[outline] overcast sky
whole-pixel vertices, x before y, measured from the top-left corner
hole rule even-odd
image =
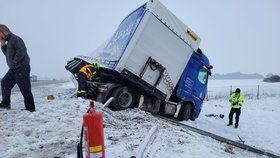
[[[145,0],[135,0],[131,1],[125,0],[59,0],[0,0],[1,7],[0,24],[6,24],[11,30],[15,34],[19,35],[26,43],[31,60],[32,74],[42,77],[59,78],[68,78],[71,74],[66,71],[64,67],[69,59],[77,55],[83,55],[91,52],[113,34],[119,24],[127,15],[138,7],[146,2]],[[268,72],[280,75],[280,0],[170,0],[162,0],[160,1],[197,34],[201,37],[202,41],[200,47],[209,58],[210,62],[214,66],[213,73],[229,73],[233,72],[250,73],[259,73],[265,76]],[[1,67],[0,72],[0,78],[7,72],[8,68],[5,60],[5,56],[1,53],[0,58]]]

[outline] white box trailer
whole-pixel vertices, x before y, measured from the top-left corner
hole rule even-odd
[[[139,106],[143,100],[147,105],[143,108],[147,111],[171,115],[182,120],[191,118],[194,120],[200,113],[203,100],[205,98],[208,78],[211,67],[208,59],[199,48],[200,38],[161,3],[157,0],[151,0],[140,7],[127,16],[121,23],[116,31],[110,39],[92,53],[86,56],[78,56],[67,64],[66,69],[75,75],[75,73],[83,64],[98,61],[101,65],[100,73],[101,73],[102,82],[91,82],[89,86],[95,85],[100,89],[98,96],[102,96],[101,102],[106,101],[110,97],[114,97],[113,106],[116,110],[119,110],[134,106],[139,102]],[[93,91],[97,88],[93,86]]]
[[[101,47],[88,56],[80,56],[80,58],[90,63],[96,60],[101,62],[102,66],[110,68],[120,73],[125,72],[129,72],[138,77],[148,84],[164,94],[164,98],[168,100],[182,73],[193,52],[194,52],[199,48],[200,39],[194,32],[181,21],[162,4],[157,0],[147,2],[147,3],[133,12],[120,24],[119,28],[115,33],[112,38]],[[152,65],[146,66],[146,62],[155,62],[161,66],[161,69],[158,69]],[[115,63],[112,67],[112,62]]]

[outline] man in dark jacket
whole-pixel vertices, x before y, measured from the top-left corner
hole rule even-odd
[[[6,57],[6,59],[9,69],[5,76],[2,78],[1,83],[2,97],[2,101],[0,105],[0,108],[11,109],[10,101],[11,91],[13,87],[17,84],[24,98],[25,109],[31,112],[35,111],[34,99],[31,91],[30,74],[30,59],[27,53],[27,50],[23,40],[19,37],[11,32],[7,26],[0,24],[0,37],[1,47],[2,51]]]

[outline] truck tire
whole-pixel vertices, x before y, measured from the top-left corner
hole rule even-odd
[[[186,120],[186,121],[190,119],[191,118],[192,110],[192,105],[189,103],[185,103],[187,104],[183,104],[180,110],[178,118],[179,121],[183,121]]]
[[[112,106],[112,110],[123,110],[125,109],[134,107],[136,103],[137,99],[137,95],[135,91],[130,88],[123,86],[125,87],[119,87],[113,90],[112,94],[112,98],[113,97],[115,98],[110,105],[111,108]]]

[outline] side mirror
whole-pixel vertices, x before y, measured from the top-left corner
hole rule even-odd
[[[209,73],[210,77],[212,74],[211,69],[213,69],[213,66],[211,64],[208,68],[209,69]]]

